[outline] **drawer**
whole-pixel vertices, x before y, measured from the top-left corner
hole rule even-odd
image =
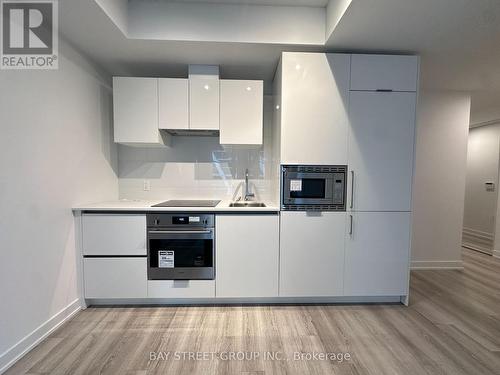
[[[82,219],[83,255],[98,255],[102,256],[117,255],[121,256],[136,255],[147,255],[146,244],[146,219],[145,215],[123,214],[85,214]]]
[[[351,60],[351,81],[350,90],[367,90],[371,91],[380,90],[405,91],[411,91],[413,92],[417,90],[418,72],[418,57],[414,56],[374,55],[358,55],[354,54]]]
[[[150,280],[147,282],[148,288],[148,298],[215,298],[215,280]]]
[[[84,258],[84,274],[85,298],[147,298],[147,257],[135,257],[133,258]]]

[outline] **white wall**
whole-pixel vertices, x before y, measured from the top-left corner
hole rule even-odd
[[[422,91],[420,95],[417,116],[417,138],[413,198],[412,267],[462,267],[461,243],[465,188],[467,144],[470,110],[470,95],[458,92],[445,91],[441,92]]]
[[[495,231],[495,222],[497,201],[498,177],[500,150],[500,124],[472,128],[469,133],[468,144],[467,171],[465,196],[464,225],[464,242],[481,250],[492,251],[493,239]],[[487,191],[485,187],[485,182],[493,182],[495,185],[495,191]]]
[[[353,0],[329,0],[326,9],[326,34],[325,39],[328,41],[331,35],[349,7],[352,1]]]
[[[164,200],[180,198],[203,199],[215,198],[220,199],[234,199],[241,194],[245,169],[248,168],[251,187],[258,200],[274,201],[276,197],[271,191],[273,185],[271,180],[272,146],[271,136],[272,130],[272,97],[265,97],[264,104],[264,146],[258,147],[246,148],[242,146],[234,147],[229,146],[223,147],[219,144],[219,137],[179,136],[172,137],[172,147],[152,148],[134,147],[119,145],[119,176],[120,198],[126,199]],[[144,180],[150,181],[151,191],[144,191]]]
[[[0,257],[0,370],[61,318],[78,308],[74,217],[70,207],[83,202],[116,199],[118,195],[116,169],[117,160],[116,149],[111,142],[111,95],[108,79],[104,80],[88,62],[65,43],[60,43],[60,68],[56,71],[0,71]]]
[[[321,7],[289,6],[266,6],[243,4],[223,4],[133,0],[129,2],[128,15],[128,28],[127,37],[135,39],[151,39],[191,41],[292,44],[311,45],[324,45],[325,39],[325,8]]]

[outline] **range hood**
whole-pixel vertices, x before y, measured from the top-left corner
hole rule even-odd
[[[215,65],[189,65],[189,73],[187,81],[188,88],[187,92],[188,112],[188,125],[180,129],[167,129],[168,133],[173,135],[206,136],[219,136],[219,95],[220,78],[219,75],[219,67]]]

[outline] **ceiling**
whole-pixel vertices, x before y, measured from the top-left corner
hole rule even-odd
[[[500,105],[500,66],[500,0],[353,0],[331,36],[326,45],[307,46],[299,45],[209,42],[127,39],[93,0],[67,0],[59,3],[60,13],[60,33],[72,44],[113,75],[172,76],[186,76],[188,63],[220,64],[222,78],[263,79],[269,89],[281,51],[349,51],[418,53],[422,56],[421,75],[422,88],[469,91],[473,93],[473,111],[484,111]],[[278,5],[303,5],[324,6],[324,0],[259,0],[250,2],[246,0],[193,0],[199,2]]]
[[[328,0],[162,0],[168,2],[174,2],[205,3],[234,4],[253,5],[261,5],[284,6],[301,6],[322,7],[326,7]]]

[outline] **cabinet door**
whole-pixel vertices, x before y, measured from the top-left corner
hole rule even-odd
[[[189,79],[189,128],[195,130],[219,130],[219,78],[200,76],[195,76]]]
[[[139,214],[135,215],[113,214],[84,214],[82,220],[82,231],[83,253],[85,255],[107,256],[146,255],[146,216]]]
[[[416,91],[418,82],[418,56],[402,56],[353,54],[351,62],[351,90],[369,90]]]
[[[113,77],[113,104],[114,126],[114,139],[116,143],[135,144],[161,144],[161,139],[158,128],[158,80],[154,78],[118,77]]]
[[[84,272],[85,298],[147,298],[147,257],[141,257],[139,258],[84,258]]]
[[[147,284],[148,286],[148,298],[215,298],[215,280],[148,280]]]
[[[349,203],[354,211],[410,211],[414,145],[414,133],[416,94],[399,92],[352,92],[350,94],[350,115],[351,129],[349,137],[349,167],[351,171],[349,182]]]
[[[279,215],[216,215],[216,297],[278,297],[278,269],[279,247]]]
[[[233,80],[220,80],[220,144],[238,144],[261,145],[263,140],[263,81]]]
[[[282,59],[281,152],[281,164],[346,164],[347,160],[348,108],[350,55],[340,54],[305,53],[284,53]]]
[[[341,212],[308,213],[304,212],[281,212],[280,260],[280,276],[279,295],[285,297],[332,296],[341,296],[343,291],[344,248],[345,236],[345,213]]]
[[[169,78],[159,78],[159,128],[172,130],[185,129],[189,129],[189,88],[187,79]]]
[[[348,230],[346,242],[344,292],[344,296],[395,296],[406,295],[408,290],[409,255],[410,241],[410,212],[358,212],[347,216],[347,227],[351,228],[350,220],[352,215],[352,230]]]

